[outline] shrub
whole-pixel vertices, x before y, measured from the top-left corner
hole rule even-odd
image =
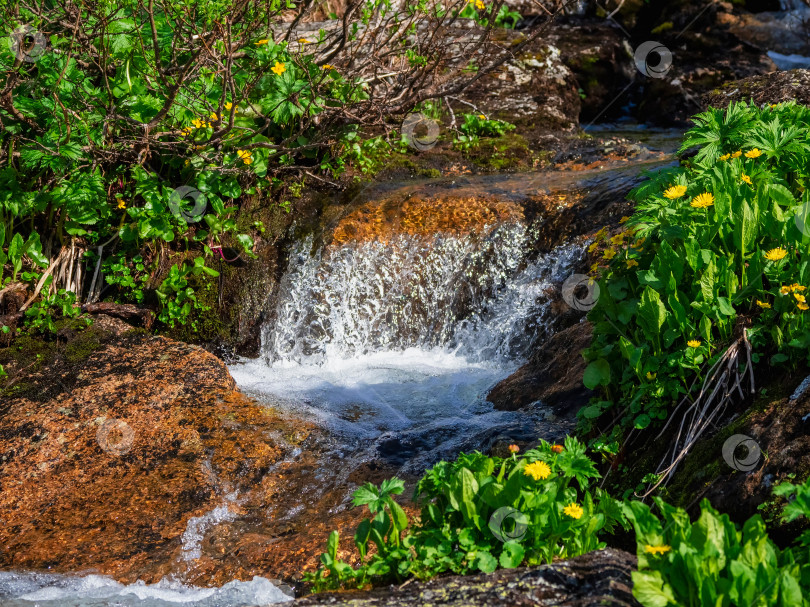
[[[499,567],[513,568],[525,563],[531,565],[577,556],[606,546],[599,537],[624,521],[619,503],[600,489],[591,489],[591,483],[599,476],[582,443],[569,436],[563,446],[543,443],[522,455],[503,459],[478,453],[462,454],[454,462],[441,462],[426,472],[417,485],[415,499],[422,504],[420,519],[409,528],[406,514],[391,496],[403,492],[403,482],[396,479],[386,482],[378,489],[369,484],[354,493],[354,506],[367,505],[372,518],[362,521],[355,535],[355,542],[360,558],[360,566],[356,569],[337,559],[338,532],[331,533],[327,552],[321,557],[322,567],[307,577],[316,590],[346,586],[363,587],[370,583],[413,576],[426,578],[445,572],[463,574],[475,571],[490,572]],[[368,553],[371,544],[377,548],[373,554]]]
[[[583,380],[599,394],[580,414],[582,429],[607,428],[603,415],[614,421],[613,439],[632,428],[644,429],[656,420],[663,420],[684,395],[694,396],[705,380],[705,372],[726,352],[743,317],[757,362],[761,353],[772,352],[771,364],[809,361],[810,317],[805,299],[810,279],[810,228],[806,211],[810,206],[810,109],[791,103],[761,108],[738,102],[724,111],[712,109],[695,117],[696,126],[686,134],[683,149],[700,146],[695,156],[679,168],[659,173],[632,193],[638,205],[625,230],[611,237],[603,230],[589,249],[602,257],[591,269],[600,287],[599,300],[588,315],[594,326],[593,343],[584,355],[589,364]]]

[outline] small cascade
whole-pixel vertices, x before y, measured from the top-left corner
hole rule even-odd
[[[499,439],[548,435],[543,410],[513,412],[495,411],[485,398],[493,385],[516,370],[555,328],[554,302],[559,300],[560,286],[583,256],[583,243],[566,244],[544,255],[530,256],[531,231],[517,220],[460,233],[400,234],[378,240],[350,241],[314,248],[311,240],[302,240],[291,252],[286,273],[281,282],[275,316],[263,329],[263,358],[231,366],[231,371],[242,391],[320,423],[336,436],[341,454],[363,460],[382,459],[404,471],[418,472],[438,459],[452,456],[462,450],[485,449]]]

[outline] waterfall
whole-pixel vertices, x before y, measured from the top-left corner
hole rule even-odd
[[[263,333],[263,354],[270,365],[284,360],[318,365],[329,358],[347,358],[385,351],[400,351],[411,348],[448,350],[475,362],[499,360],[522,360],[551,323],[548,313],[552,290],[567,276],[582,253],[579,246],[564,246],[530,261],[527,257],[529,236],[523,224],[511,223],[461,236],[437,234],[430,238],[403,234],[387,242],[348,243],[334,248],[323,247],[311,254],[312,240],[304,240],[293,250],[282,282],[274,321],[266,326]]]

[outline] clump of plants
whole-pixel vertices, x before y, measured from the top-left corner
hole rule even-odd
[[[614,443],[631,429],[643,429],[666,418],[685,395],[692,399],[701,390],[708,371],[742,335],[742,323],[753,350],[753,363],[765,356],[772,365],[804,363],[810,361],[810,307],[806,299],[810,282],[810,191],[810,109],[791,102],[762,108],[739,102],[725,110],[711,109],[695,117],[696,126],[686,134],[682,150],[697,148],[696,154],[679,168],[658,173],[632,193],[638,207],[618,234],[599,233],[589,250],[600,258],[592,267],[592,277],[599,282],[599,298],[588,316],[594,327],[593,343],[583,354],[589,363],[584,378],[586,386],[597,390],[598,396],[579,413],[582,431],[608,432],[602,444]]]
[[[355,491],[353,505],[367,507],[371,517],[360,523],[354,538],[360,564],[356,568],[338,558],[338,531],[333,531],[319,569],[306,577],[316,590],[344,587],[363,587],[375,582],[404,579],[408,577],[427,578],[446,572],[464,574],[476,571],[491,572],[499,567],[512,568],[525,564],[533,565],[576,556],[605,547],[602,536],[624,522],[620,503],[592,484],[599,475],[583,444],[570,436],[562,446],[544,443],[518,457],[515,446],[510,458],[489,457],[480,453],[462,454],[453,462],[441,462],[426,472],[417,485],[414,499],[422,507],[418,520],[409,522],[406,513],[393,498],[404,490],[403,482],[395,478],[385,482],[378,488],[368,484]]]
[[[700,515],[694,523],[683,509],[672,507],[656,497],[657,516],[647,504],[635,502],[625,504],[624,509],[636,532],[638,568],[632,575],[634,596],[646,607],[756,606],[795,607],[810,605],[810,551],[810,533],[805,531],[790,549],[780,550],[767,535],[765,524],[759,515],[754,515],[740,528],[732,522],[726,514],[720,514],[704,499]],[[787,497],[795,494],[795,499],[786,505],[783,512],[784,522],[810,516],[810,481],[798,486],[785,483],[777,486],[774,492],[780,496]]]

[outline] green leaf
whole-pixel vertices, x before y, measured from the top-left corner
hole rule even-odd
[[[679,604],[676,600],[671,587],[665,584],[661,571],[635,571],[631,573],[633,581],[633,595],[646,607],[665,607]]]
[[[516,568],[521,564],[524,558],[525,551],[522,545],[515,541],[508,541],[503,546],[503,551],[498,559],[502,568]]]
[[[640,300],[638,312],[639,322],[649,335],[653,336],[657,336],[666,319],[667,313],[666,309],[660,298],[658,292],[647,286],[644,291]]]
[[[609,384],[611,375],[609,363],[603,359],[599,359],[587,365],[583,377],[583,382],[586,387],[590,389],[594,389],[599,386]]]
[[[497,568],[498,562],[492,555],[492,554],[486,551],[478,551],[476,555],[475,562],[477,569],[484,573],[492,573]]]

